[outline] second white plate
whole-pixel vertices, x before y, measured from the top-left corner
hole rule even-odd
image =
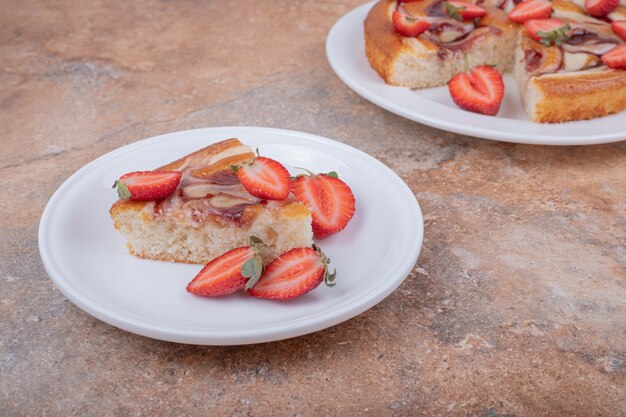
[[[414,194],[399,177],[379,161],[351,147],[329,139],[298,132],[264,128],[224,127],[172,133],[140,141],[113,151],[88,164],[73,175],[54,194],[43,213],[39,230],[39,249],[46,270],[59,289],[74,303],[97,318],[125,330],[163,340],[194,344],[227,345],[264,342],[292,337],[323,329],[346,320],[375,305],[400,285],[415,264],[420,251],[423,234],[422,216]],[[285,303],[257,299],[240,294],[221,298],[203,298],[188,294],[184,288],[203,266],[140,259],[128,254],[123,236],[114,229],[108,210],[117,197],[111,185],[122,173],[152,169],[212,143],[235,136],[265,155],[283,162],[287,167],[302,166],[317,172],[337,171],[342,179],[351,186],[356,198],[356,214],[344,231],[318,243],[331,260],[331,268],[337,268],[337,284],[333,289],[322,286],[300,298]]]
[[[508,73],[504,77],[506,90],[504,100],[497,116],[492,117],[461,110],[455,105],[450,97],[446,86],[442,87],[418,90],[387,85],[370,66],[365,54],[363,30],[364,19],[375,2],[371,2],[355,9],[343,16],[332,28],[327,38],[326,47],[327,57],[332,68],[344,83],[362,97],[387,110],[406,118],[447,131],[493,140],[532,144],[555,145],[581,145],[613,142],[626,139],[626,112],[597,119],[559,124],[540,124],[529,121],[522,106],[514,79]]]

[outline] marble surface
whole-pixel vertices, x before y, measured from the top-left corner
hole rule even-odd
[[[324,39],[332,24],[360,1],[156,1],[1,0],[0,10],[0,112],[1,140],[0,167],[5,193],[0,205],[0,416],[130,416],[281,415],[287,416],[348,415],[397,416],[430,415],[481,416],[626,416],[626,143],[585,147],[545,147],[504,144],[451,134],[407,121],[372,105],[346,88],[330,69],[324,54]],[[222,125],[253,125],[294,129],[330,137],[364,150],[393,168],[413,189],[425,214],[425,242],[419,261],[403,285],[379,305],[350,321],[318,333],[276,343],[237,347],[199,347],[160,342],[121,331],[87,315],[58,293],[42,267],[37,248],[37,227],[43,208],[55,189],[73,172],[96,157],[125,144],[165,132]]]

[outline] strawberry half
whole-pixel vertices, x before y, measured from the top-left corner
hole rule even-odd
[[[612,68],[626,70],[626,43],[615,47],[601,56],[601,59],[604,64]]]
[[[548,46],[555,44],[559,46],[564,42],[568,40],[570,36],[570,26],[558,19],[551,18],[547,19],[534,19],[524,22],[525,27],[531,37],[542,44]]]
[[[129,198],[133,200],[147,201],[164,199],[170,195],[177,187],[182,177],[182,173],[177,171],[138,171],[125,174],[115,181],[112,188],[117,188],[118,195],[121,199],[125,199]]]
[[[545,0],[527,0],[517,4],[509,13],[507,18],[514,22],[521,23],[533,19],[540,19],[549,18],[552,12],[552,7],[551,3]]]
[[[615,10],[619,4],[620,0],[585,0],[584,6],[588,14],[592,16],[599,17],[605,16]]]
[[[202,296],[221,296],[231,294],[243,288],[252,288],[258,281],[262,274],[263,268],[261,253],[265,247],[260,239],[253,236],[250,239],[250,246],[240,247],[229,251],[210,261],[187,286],[186,290],[190,293]]]
[[[296,200],[306,204],[312,209],[312,228],[315,237],[319,239],[325,238],[344,229],[355,213],[355,198],[349,186],[339,179],[335,171],[327,174],[315,174],[309,171],[307,175],[301,175],[294,178],[291,183],[291,188]]]
[[[428,22],[420,20],[405,13],[398,10],[395,10],[392,15],[392,22],[395,30],[399,33],[404,36],[411,37],[415,37],[419,35],[425,31],[430,28],[431,24]]]
[[[261,198],[271,200],[283,200],[289,195],[290,189],[290,175],[286,168],[278,162],[272,159],[258,156],[252,160],[252,162],[243,164],[239,166],[232,166],[237,173],[239,180],[245,189],[252,195]]]
[[[623,20],[619,21],[615,21],[611,22],[611,25],[612,29],[616,35],[618,35],[621,39],[626,40],[626,20]]]
[[[317,246],[313,245],[313,248],[305,247],[292,249],[282,254],[267,265],[259,281],[248,290],[248,294],[254,297],[277,300],[289,300],[303,295],[319,286],[323,280],[331,288],[335,283],[336,271],[330,274],[328,270],[329,259],[321,252]]]
[[[450,80],[448,85],[450,94],[454,102],[463,109],[488,115],[496,115],[499,109],[504,95],[504,84],[501,74],[494,68],[490,66],[479,66],[468,72],[462,72],[457,74]]]
[[[444,10],[449,16],[458,20],[468,20],[483,16],[487,13],[485,9],[479,6],[461,1],[453,0],[443,1],[442,6]]]

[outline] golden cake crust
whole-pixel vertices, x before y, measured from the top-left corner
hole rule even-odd
[[[539,101],[535,108],[535,121],[546,123],[557,123],[569,121],[590,119],[604,116],[626,110],[626,71],[603,67],[597,71],[582,71],[571,75],[567,74],[548,74],[536,77],[531,77],[529,81],[529,88],[535,88],[543,96],[543,100]]]
[[[389,20],[390,10],[395,2],[384,0],[375,4],[366,17],[364,24],[365,47],[366,55],[373,69],[389,84],[393,84],[391,74],[394,59],[404,50],[409,50],[410,48],[402,42],[402,36],[396,32]]]

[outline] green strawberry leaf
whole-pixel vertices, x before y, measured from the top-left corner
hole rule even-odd
[[[263,244],[263,241],[259,238],[255,236],[250,236],[250,243],[252,246],[256,244]]]
[[[122,182],[118,180],[116,180],[112,188],[117,188],[118,195],[120,199],[126,199],[131,197],[131,194],[126,185]]]
[[[263,270],[262,262],[260,254],[249,259],[243,264],[242,269],[242,276],[249,279],[248,280],[245,286],[245,289],[248,290],[254,287],[260,278],[262,274]]]
[[[447,2],[443,2],[442,5],[444,8],[446,13],[451,17],[457,20],[462,21],[463,19],[460,13],[458,13],[466,9],[465,7],[457,7]]]
[[[324,281],[325,285],[332,288],[336,285],[336,275],[337,273],[335,269],[332,274],[330,274],[327,268],[325,271]]]
[[[546,32],[541,31],[537,31],[536,34],[541,38],[540,43],[546,46],[550,46],[553,44],[560,46],[570,38],[570,26],[566,24],[566,25],[554,30]]]

